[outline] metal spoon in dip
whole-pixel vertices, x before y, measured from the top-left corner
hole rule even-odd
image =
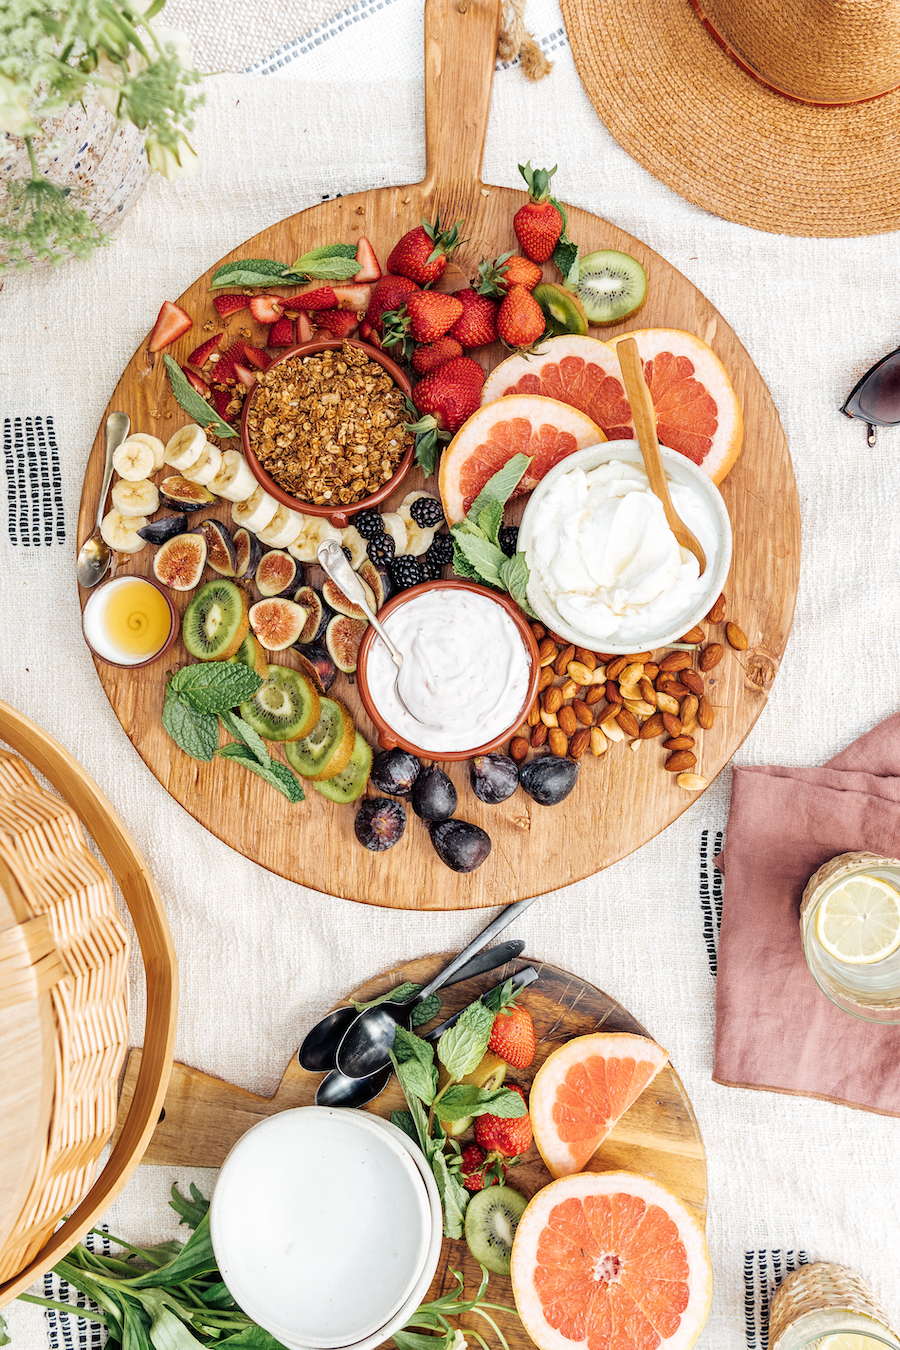
[[[404,665],[404,657],[388,635],[369,604],[362,585],[349,563],[340,546],[333,540],[328,540],[319,545],[317,552],[318,563],[349,600],[358,605],[385,645],[397,669],[394,686],[397,697],[401,705],[410,716],[422,726],[437,727],[441,724],[427,721],[414,711],[408,701],[410,672]],[[400,685],[406,676],[407,697],[403,693]]]
[[[645,381],[637,343],[634,338],[622,338],[616,344],[616,352],[619,362],[626,394],[630,404],[636,435],[641,451],[651,490],[662,503],[668,524],[678,544],[697,557],[701,576],[706,568],[706,558],[700,543],[675,510],[670,494],[657,436],[655,413],[651,396]]]
[[[130,430],[130,418],[122,412],[113,412],[106,420],[106,454],[104,471],[101,483],[95,529],[91,535],[82,545],[76,560],[76,574],[79,584],[85,588],[93,587],[103,578],[110,566],[112,551],[100,533],[100,527],[105,511],[106,500],[113,471],[113,454],[127,437]]]

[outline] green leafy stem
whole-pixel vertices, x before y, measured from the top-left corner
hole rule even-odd
[[[458,576],[477,581],[508,593],[527,616],[536,617],[527,599],[527,588],[531,574],[523,551],[508,558],[499,545],[499,534],[505,506],[532,462],[531,458],[518,453],[491,477],[471,506],[465,520],[452,526],[451,531],[454,546],[453,569]]]

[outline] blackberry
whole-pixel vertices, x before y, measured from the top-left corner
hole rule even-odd
[[[426,580],[425,572],[418,558],[407,555],[403,555],[392,563],[389,568],[391,577],[397,590],[402,591],[410,588]]]
[[[453,562],[453,543],[452,536],[447,532],[435,534],[432,543],[424,555],[427,566],[440,568]]]
[[[385,532],[380,514],[375,509],[368,509],[361,512],[353,518],[353,523],[361,535],[367,539],[374,539]]]
[[[382,534],[368,539],[366,552],[369,558],[374,564],[390,564],[394,558],[396,545],[394,540],[390,535]]]
[[[352,554],[350,549],[346,546],[342,546],[342,551],[347,559],[352,565]]]
[[[498,538],[500,547],[507,557],[513,557],[517,550],[518,536],[519,532],[518,527],[510,526],[504,526],[500,528]]]
[[[422,529],[428,529],[436,526],[444,521],[444,513],[440,504],[436,499],[428,497],[422,497],[415,500],[410,507],[410,514],[414,522]]]
[[[426,554],[422,556],[421,561],[423,571],[425,579],[430,581],[442,579],[442,567],[429,561]]]

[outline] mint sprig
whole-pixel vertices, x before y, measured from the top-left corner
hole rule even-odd
[[[532,462],[530,458],[522,454],[516,454],[492,476],[472,504],[465,520],[450,527],[454,546],[453,569],[457,575],[508,593],[528,617],[536,617],[527,600],[527,587],[530,575],[525,553],[519,552],[509,559],[499,546],[499,530],[502,523],[503,509]]]
[[[242,259],[223,264],[213,275],[210,285],[213,290],[231,287],[270,288],[274,286],[289,286],[313,280],[334,281],[349,281],[361,268],[356,256],[356,245],[338,243],[315,248],[302,255],[291,265],[273,259]]]

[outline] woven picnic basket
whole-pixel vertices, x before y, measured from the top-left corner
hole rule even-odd
[[[5,1086],[0,1136],[0,1307],[29,1286],[78,1242],[118,1194],[142,1156],[159,1117],[171,1069],[177,1010],[177,967],[172,938],[157,889],[131,837],[105,797],[75,760],[35,724],[0,700],[0,758],[0,1075]],[[97,1175],[98,1161],[116,1123],[119,1075],[128,1045],[128,934],[118,913],[110,877],[87,844],[86,830],[119,886],[133,922],[146,971],[147,1011],[144,1052],[131,1108],[105,1166]],[[31,770],[39,772],[57,791],[44,788]]]

